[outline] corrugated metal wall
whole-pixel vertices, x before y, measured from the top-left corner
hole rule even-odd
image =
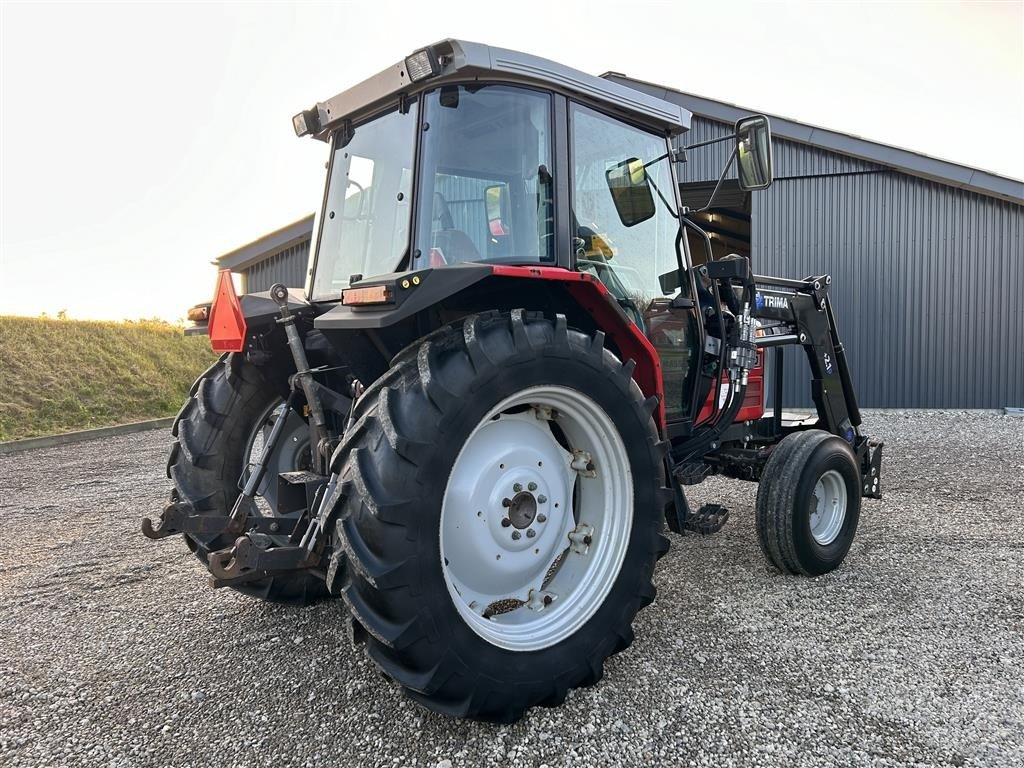
[[[242,290],[247,293],[252,293],[269,290],[272,285],[279,282],[290,288],[303,289],[305,285],[310,239],[306,239],[266,259],[248,267],[243,271]]]
[[[833,301],[861,405],[868,407],[992,408],[1024,404],[1024,206],[913,177],[852,158],[779,139],[775,143],[775,181],[770,189],[752,194],[752,262],[757,273],[796,278],[829,272],[833,277]],[[725,144],[692,151],[680,174],[683,183],[716,179],[731,149]],[[810,404],[807,369],[801,352],[789,349],[783,402],[790,406]],[[697,117],[686,144],[728,134],[732,127]]]

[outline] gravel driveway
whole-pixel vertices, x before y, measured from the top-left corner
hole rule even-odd
[[[268,605],[206,586],[204,573],[177,537],[152,544],[139,534],[139,516],[158,512],[168,487],[162,471],[169,437],[161,431],[0,457],[0,766],[305,766],[782,765],[1022,765],[1024,759],[1024,420],[984,413],[918,412],[911,414],[870,412],[867,431],[886,440],[885,501],[866,501],[857,542],[840,571],[815,580],[781,576],[767,568],[756,542],[752,513],[755,485],[713,479],[693,489],[694,501],[721,500],[734,510],[722,533],[706,538],[671,536],[673,548],[658,566],[658,600],[639,615],[634,646],[610,661],[601,684],[575,693],[557,710],[534,709],[517,725],[500,727],[443,719],[404,699],[345,638],[339,601],[301,610]]]

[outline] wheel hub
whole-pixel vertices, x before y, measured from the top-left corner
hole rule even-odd
[[[537,500],[531,492],[520,492],[514,498],[510,500],[508,516],[512,526],[521,530],[527,528],[533,523],[537,516],[538,505]]]
[[[841,475],[834,469],[824,473],[815,485],[812,495],[809,521],[812,536],[819,545],[826,546],[830,544],[838,537],[846,517],[847,493],[846,485]]]

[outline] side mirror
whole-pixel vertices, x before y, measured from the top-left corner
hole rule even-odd
[[[656,210],[645,167],[641,159],[631,158],[619,163],[606,171],[606,179],[618,216],[624,226],[631,227],[649,219],[655,215]]]
[[[740,188],[746,191],[767,188],[772,182],[772,158],[771,133],[768,118],[762,115],[741,118],[735,125],[735,133],[737,145],[738,179]]]
[[[507,185],[502,184],[485,187],[484,194],[485,206],[489,232],[492,237],[502,237],[509,234],[504,223],[508,218],[509,201],[507,191]]]

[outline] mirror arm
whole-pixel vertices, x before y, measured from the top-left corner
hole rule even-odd
[[[680,217],[676,209],[666,198],[659,188],[648,175],[647,180],[650,185],[657,192],[658,196],[668,211],[670,215],[677,219]]]
[[[701,213],[708,210],[711,206],[720,190],[726,175],[729,171],[737,157],[738,150],[734,148],[727,163],[724,168],[708,201],[704,206],[699,209],[687,212],[690,213]]]
[[[692,144],[681,148],[684,152],[685,151],[726,141],[734,141],[737,137],[737,133],[732,133],[732,134],[718,138]]]

